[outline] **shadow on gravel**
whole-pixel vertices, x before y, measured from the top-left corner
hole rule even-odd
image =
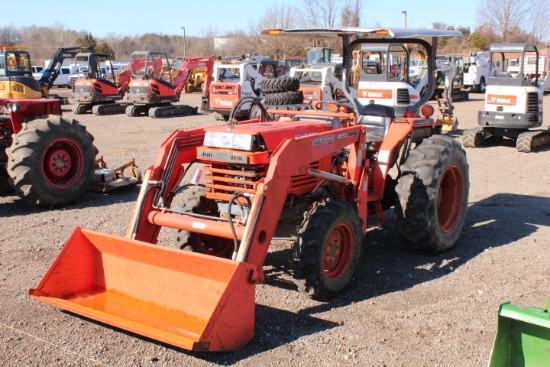
[[[92,192],[88,192],[77,202],[63,207],[47,208],[40,207],[29,204],[12,193],[4,195],[0,195],[0,217],[8,217],[40,213],[57,210],[65,210],[65,211],[92,207],[107,206],[120,203],[135,202],[139,192],[139,186],[123,189],[107,194]]]
[[[381,227],[373,228],[368,231],[366,238],[366,245],[361,266],[357,271],[354,283],[345,293],[330,301],[303,310],[299,313],[304,316],[326,311],[386,294],[405,290],[415,286],[444,276],[452,272],[489,248],[504,246],[531,235],[538,230],[537,226],[550,226],[550,197],[509,194],[502,193],[470,205],[463,230],[456,247],[446,253],[433,256],[414,254],[405,250],[395,230],[395,218],[392,212],[388,210],[385,224]],[[291,254],[289,249],[268,254],[268,265],[273,266],[272,274],[266,272],[267,283],[284,288],[296,289],[293,284],[280,278],[277,273],[288,271],[291,264]],[[285,321],[274,319],[274,324]]]
[[[423,283],[445,276],[489,248],[503,246],[529,236],[537,231],[539,226],[550,226],[550,197],[509,194],[499,194],[473,204],[469,207],[463,231],[456,247],[447,253],[434,256],[427,256],[409,253],[404,249],[395,230],[395,218],[390,210],[387,214],[387,220],[383,226],[370,229],[367,234],[364,256],[361,266],[357,271],[355,280],[349,289],[338,297],[328,302],[318,302],[312,307],[307,307],[296,313],[262,305],[256,304],[256,324],[255,339],[242,350],[229,353],[194,353],[162,343],[75,315],[88,321],[191,356],[221,366],[234,364],[256,355],[284,346],[289,349],[293,348],[292,342],[306,336],[326,331],[341,325],[336,322],[324,320],[314,314],[357,303],[389,293],[402,291]],[[275,251],[269,252],[266,263],[266,276],[268,285],[290,289],[296,289],[283,275],[288,274],[291,261],[291,250],[286,246],[275,246]]]
[[[173,350],[179,353],[183,353],[195,358],[210,362],[221,366],[234,364],[240,361],[253,356],[291,343],[301,337],[325,331],[338,326],[338,323],[325,320],[311,316],[307,316],[291,312],[256,304],[256,334],[254,340],[241,350],[233,352],[192,352],[129,332],[73,313],[61,310],[61,312],[91,323],[101,326],[162,347]]]

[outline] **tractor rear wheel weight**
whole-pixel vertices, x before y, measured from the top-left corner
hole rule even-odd
[[[69,120],[59,116],[51,116],[44,120],[35,120],[25,125],[22,131],[14,136],[12,146],[7,150],[8,158],[7,171],[11,178],[10,182],[20,197],[32,203],[49,207],[68,204],[75,201],[86,192],[92,180],[96,164],[95,159],[98,152],[93,143],[93,136],[86,131],[85,127],[81,125],[75,120]]]
[[[293,246],[293,257],[295,268],[293,281],[297,284],[299,291],[308,295],[312,298],[323,300],[335,296],[347,287],[351,282],[361,255],[364,236],[362,232],[362,222],[357,213],[356,209],[351,204],[341,201],[327,201],[323,203],[316,203],[312,209],[306,215],[298,231],[298,236]]]
[[[174,240],[171,247],[179,248],[188,251],[192,251],[219,257],[230,258],[233,252],[234,246],[234,242],[229,239],[192,232],[185,230],[174,230]],[[179,192],[174,200],[178,202],[173,205],[178,207],[178,211],[185,212],[191,212],[211,216],[219,216],[218,206],[214,200],[205,198],[205,194],[207,190],[204,186],[189,184]],[[195,172],[197,168],[191,166],[189,173],[186,177],[191,178]]]
[[[398,197],[394,210],[397,220],[397,230],[409,251],[430,254],[442,253],[449,250],[455,246],[463,226],[467,209],[469,186],[469,174],[465,152],[457,141],[449,137],[436,135],[424,140],[421,144],[411,151],[409,157],[401,167],[402,174],[399,178],[396,190]]]

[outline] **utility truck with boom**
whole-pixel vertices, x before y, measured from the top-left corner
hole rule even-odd
[[[529,70],[526,63],[528,58],[524,56],[528,53],[538,55],[538,49],[536,45],[531,43],[501,43],[490,45],[491,59],[491,64],[499,64],[504,71],[514,56],[521,53],[517,73],[510,73],[505,71],[496,72],[494,76],[490,76],[485,96],[485,109],[478,112],[478,123],[479,127],[465,131],[462,138],[463,146],[472,148],[482,146],[489,142],[499,142],[506,138],[514,141],[518,151],[527,153],[540,146],[550,144],[550,129],[531,130],[543,125],[543,94],[550,84],[550,77],[540,84],[538,62],[534,63],[535,70]]]
[[[338,29],[268,30],[263,33],[271,35],[342,39],[344,46],[343,86],[349,103],[319,101],[315,109],[300,111],[266,111],[256,98],[243,98],[234,105],[235,110],[250,102],[262,109],[260,118],[216,126],[174,131],[161,146],[157,161],[147,169],[126,238],[77,228],[37,287],[29,292],[31,297],[79,315],[191,351],[226,351],[240,349],[253,339],[255,326],[255,288],[266,281],[263,266],[272,238],[279,237],[293,238],[294,281],[300,291],[313,298],[324,299],[336,296],[350,285],[357,268],[364,265],[362,258],[365,234],[372,218],[382,223],[385,209],[394,207],[398,232],[409,250],[422,253],[435,254],[447,251],[457,244],[464,222],[468,203],[469,177],[466,155],[459,142],[445,135],[433,135],[436,128],[432,107],[426,104],[429,97],[425,95],[398,117],[392,107],[376,104],[363,104],[349,94],[348,83],[352,52],[364,44],[376,42],[417,44],[426,50],[430,66],[429,91],[433,92],[434,51],[431,44],[419,37],[460,36],[461,32],[435,29],[387,29],[342,28]],[[173,243],[159,243],[160,230],[174,230]],[[279,121],[269,121],[272,112],[284,115]],[[328,111],[320,108],[325,102],[334,105]]]

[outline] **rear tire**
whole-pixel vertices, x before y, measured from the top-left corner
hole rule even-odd
[[[86,131],[85,127],[79,124],[76,120],[64,118],[60,116],[50,116],[44,120],[35,120],[23,125],[23,129],[17,134],[13,134],[13,142],[11,147],[7,149],[8,159],[7,171],[10,177],[10,183],[14,188],[19,196],[31,203],[48,207],[65,205],[75,201],[85,193],[92,180],[96,166],[95,158],[98,152],[93,143],[93,136]]]
[[[411,151],[409,157],[401,167],[401,172],[396,189],[398,199],[394,210],[397,218],[397,230],[409,251],[429,254],[435,254],[447,251],[455,246],[463,226],[467,209],[469,186],[469,171],[465,152],[457,141],[447,136],[431,136]]]
[[[304,293],[313,298],[322,300],[335,296],[347,287],[351,282],[361,255],[364,236],[362,232],[362,222],[357,213],[357,209],[347,202],[341,201],[328,201],[321,203],[316,203],[313,207],[305,216],[303,221],[298,230],[298,236],[293,246],[293,256],[295,268],[294,275],[294,281],[297,285],[300,292]]]
[[[534,134],[531,132],[527,132],[519,135],[516,141],[516,149],[520,152],[527,153],[531,153],[533,148],[533,144]]]

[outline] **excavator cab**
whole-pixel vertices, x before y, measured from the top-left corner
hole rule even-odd
[[[0,87],[0,98],[27,99],[36,99],[42,97],[41,87],[38,81],[34,79],[32,73],[30,56],[28,51],[12,49],[9,47],[4,47],[0,54]]]

